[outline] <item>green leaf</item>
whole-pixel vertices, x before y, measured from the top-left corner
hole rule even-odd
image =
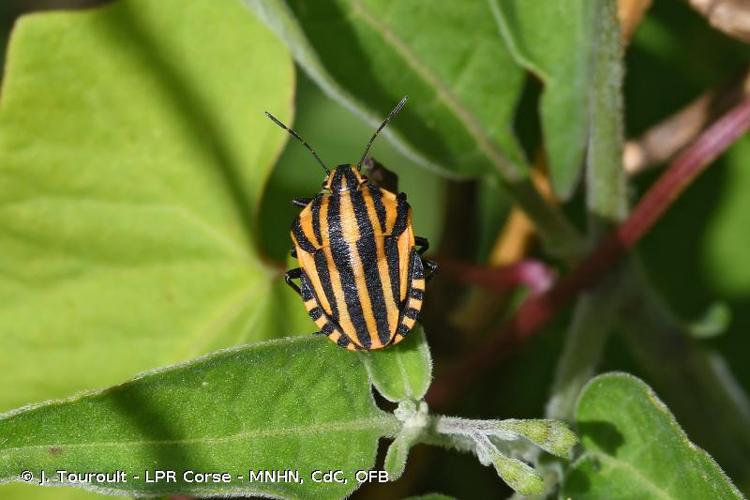
[[[428,345],[422,327],[417,325],[407,338],[399,344],[390,348],[379,351],[365,352],[359,354],[370,376],[372,383],[380,393],[387,399],[394,402],[409,400],[417,401],[422,399],[426,393],[431,381],[432,371],[432,362]]]
[[[498,169],[517,180],[520,174],[517,164],[522,156],[511,130],[513,113],[523,85],[523,71],[513,60],[499,35],[488,5],[483,2],[442,2],[438,5],[411,1],[393,2],[382,0],[364,2],[339,0],[314,5],[296,0],[286,3],[280,0],[244,0],[289,46],[297,61],[325,92],[359,113],[373,125],[378,124],[404,94],[411,100],[398,117],[385,131],[405,151],[425,164],[452,175],[474,176]]]
[[[688,332],[694,337],[700,339],[705,339],[714,338],[723,334],[729,329],[731,321],[732,313],[730,308],[725,302],[713,302],[700,318],[687,326]]]
[[[290,120],[295,72],[287,50],[239,1],[203,2],[124,0],[100,8],[73,12],[45,13],[21,17],[13,31],[5,70],[0,111],[0,347],[0,386],[14,388],[0,393],[0,410],[115,383],[145,369],[161,366],[244,341],[289,334],[295,318],[305,316],[297,297],[284,287],[280,272],[261,261],[257,246],[257,212],[262,187],[287,137],[263,116],[263,109],[272,109],[281,119]]]
[[[366,371],[356,356],[317,336],[278,340],[222,351],[188,363],[148,373],[104,391],[11,412],[0,418],[0,481],[17,481],[22,470],[32,471],[37,478],[42,470],[53,480],[57,470],[80,471],[127,471],[128,482],[90,484],[88,488],[131,495],[179,493],[191,495],[267,495],[288,498],[342,498],[358,486],[353,473],[373,467],[379,438],[394,435],[400,426],[394,417],[379,410],[373,400]],[[298,470],[300,482],[248,482],[248,470]],[[228,472],[232,478],[230,483],[204,484],[185,482],[182,475],[188,470],[203,472]],[[310,475],[314,471],[342,470],[347,483],[315,483]],[[143,471],[176,470],[176,482],[145,483]]]
[[[583,389],[578,405],[576,421],[584,452],[569,471],[563,486],[562,496],[573,498],[672,498],[677,499],[742,498],[740,493],[713,459],[690,441],[669,410],[646,384],[630,375],[619,372],[596,377]]]
[[[404,473],[410,449],[414,445],[414,441],[405,436],[398,435],[388,447],[383,466],[388,475],[389,480],[398,480]]]
[[[544,492],[544,484],[543,479],[539,473],[532,467],[524,462],[506,455],[498,450],[486,435],[476,434],[471,437],[475,440],[476,446],[476,452],[480,462],[486,465],[492,464],[500,477],[512,488],[519,493],[526,495],[538,494]]]
[[[553,189],[559,197],[566,199],[571,196],[580,179],[588,137],[589,119],[588,105],[594,36],[596,3],[577,0],[530,1],[518,0],[490,0],[490,4],[501,33],[517,63],[533,73],[543,81],[544,89],[540,104],[540,115]]]
[[[100,500],[104,497],[102,494],[91,491],[82,490],[77,488],[40,488],[38,485],[22,483],[14,483],[12,484],[2,484],[0,491],[4,500]]]

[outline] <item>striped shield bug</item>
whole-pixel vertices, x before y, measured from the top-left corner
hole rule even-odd
[[[373,134],[357,164],[342,164],[330,170],[310,145],[299,135],[270,114],[265,114],[304,145],[322,167],[326,176],[320,193],[312,198],[293,199],[293,205],[303,208],[291,227],[292,253],[301,266],[288,271],[285,276],[287,284],[301,296],[309,315],[323,334],[340,346],[352,351],[382,349],[401,342],[414,326],[422,306],[425,284],[436,272],[436,264],[421,257],[428,247],[427,239],[414,236],[410,206],[404,193],[396,194],[371,182],[361,174],[361,168],[375,139],[381,131],[398,113],[407,101],[405,96],[396,106]]]

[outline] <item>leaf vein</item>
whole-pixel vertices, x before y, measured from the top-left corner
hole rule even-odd
[[[390,431],[394,423],[394,419],[387,416],[378,416],[344,421],[340,421],[320,423],[313,422],[291,427],[280,427],[268,429],[257,429],[220,437],[203,437],[187,439],[154,440],[146,441],[109,441],[81,443],[63,443],[53,442],[42,444],[7,448],[2,451],[6,458],[14,453],[38,449],[47,449],[51,447],[79,448],[104,447],[153,446],[164,446],[194,444],[217,444],[228,443],[255,438],[293,437],[335,433],[344,431],[351,432],[378,431],[382,432]]]
[[[408,66],[412,68],[423,80],[433,87],[436,92],[436,97],[451,111],[464,126],[479,148],[508,181],[519,181],[522,177],[520,169],[506,157],[502,153],[492,142],[483,130],[479,120],[467,109],[463,106],[458,98],[447,85],[438,78],[417,56],[405,42],[389,29],[387,25],[371,14],[362,4],[359,0],[351,2],[353,13],[359,17],[404,59]]]
[[[659,498],[670,500],[670,499],[674,498],[656,484],[639,470],[629,463],[612,456],[600,452],[588,451],[587,454],[596,458],[604,462],[611,467],[623,469],[640,479],[647,488]]]

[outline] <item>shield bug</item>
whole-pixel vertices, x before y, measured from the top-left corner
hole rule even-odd
[[[425,283],[436,273],[436,264],[421,257],[428,247],[428,240],[414,236],[410,206],[404,193],[396,194],[374,184],[361,174],[361,168],[375,139],[383,128],[396,116],[406,102],[405,96],[375,131],[357,164],[341,164],[331,171],[304,139],[270,114],[266,115],[306,147],[322,167],[326,176],[320,193],[312,198],[293,199],[293,205],[303,208],[291,227],[292,256],[298,259],[300,267],[288,271],[285,276],[287,284],[302,297],[308,313],[323,334],[340,346],[352,351],[382,349],[401,342],[414,326],[422,306]]]

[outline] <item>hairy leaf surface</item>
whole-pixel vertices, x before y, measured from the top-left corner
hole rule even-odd
[[[182,365],[144,374],[131,381],[100,392],[15,411],[0,418],[0,481],[17,481],[22,470],[31,470],[38,479],[42,470],[54,481],[57,470],[80,471],[127,471],[129,481],[86,486],[94,490],[136,495],[179,492],[192,495],[270,495],[288,498],[341,498],[356,489],[355,471],[373,468],[378,438],[395,433],[399,422],[375,406],[366,371],[356,356],[317,336],[278,340],[221,351]],[[298,471],[300,481],[274,482],[248,481],[250,471]],[[227,483],[198,483],[185,480],[184,472],[229,472],[232,479]],[[343,470],[348,483],[316,483],[310,478],[313,470]],[[177,482],[145,483],[144,471],[175,470]]]
[[[380,351],[360,353],[361,358],[366,367],[374,386],[388,400],[396,402],[406,400],[421,400],[429,387],[432,375],[432,362],[429,349],[421,326],[417,325],[407,338],[399,344],[390,348]]]
[[[579,180],[584,162],[589,126],[589,97],[594,36],[595,25],[594,2],[582,2],[575,0],[556,0],[541,2],[517,0],[490,0],[498,27],[517,62],[543,81],[544,89],[540,104],[540,113],[552,184],[558,196],[568,199]]]
[[[743,498],[739,492],[713,459],[690,441],[669,410],[646,384],[633,376],[621,373],[613,373],[596,377],[584,389],[579,399],[576,421],[584,452],[569,472],[563,487],[563,497],[578,498],[611,498],[614,493],[619,498],[698,499],[713,498]]]

